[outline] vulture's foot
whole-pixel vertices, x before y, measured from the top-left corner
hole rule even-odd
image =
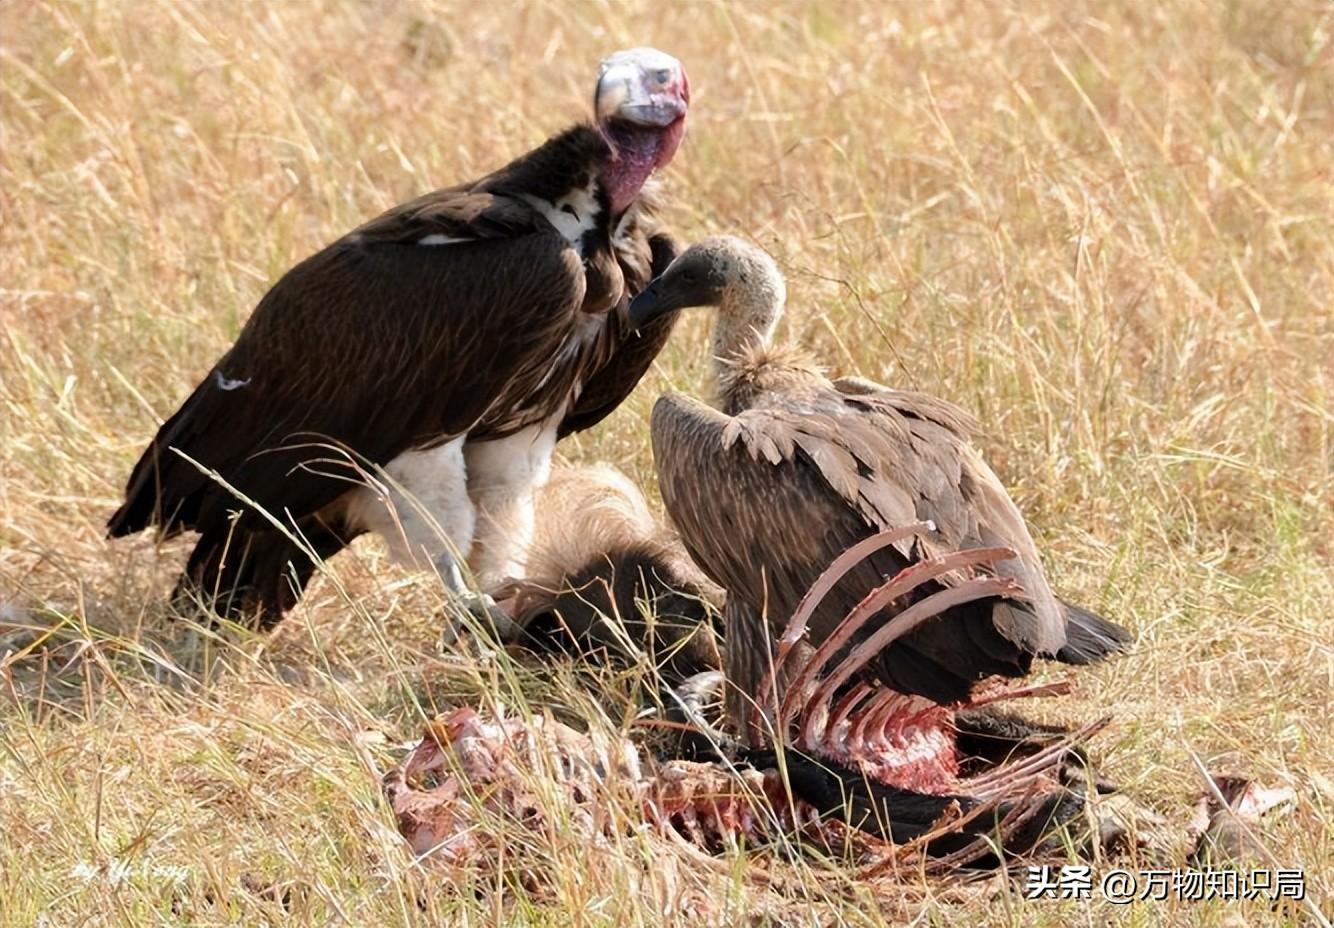
[[[464,634],[474,634],[479,630],[501,645],[517,641],[524,632],[503,605],[487,594],[465,588],[453,594],[453,600],[442,612],[441,648],[446,650],[454,648]]]

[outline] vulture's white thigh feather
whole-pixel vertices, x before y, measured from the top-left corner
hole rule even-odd
[[[459,438],[434,448],[403,452],[384,468],[392,483],[388,501],[368,487],[354,492],[348,506],[348,517],[354,524],[379,534],[385,541],[394,560],[409,566],[438,567],[447,582],[456,586],[460,580],[454,553],[466,558],[472,546],[475,524],[475,512],[467,491],[467,473],[463,451],[464,439]]]
[[[523,576],[534,533],[534,500],[536,492],[548,481],[561,414],[542,423],[525,428],[506,438],[483,442],[469,442],[464,449],[469,479],[468,488],[477,513],[477,530],[470,563],[482,589],[490,592],[506,580]]]

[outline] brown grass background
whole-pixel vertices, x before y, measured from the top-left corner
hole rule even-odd
[[[1334,523],[1334,5],[1313,0],[1055,2],[497,3],[355,0],[297,3],[0,1],[0,839],[0,924],[701,924],[663,900],[702,892],[719,923],[759,910],[796,923],[1060,924],[1295,924],[1296,912],[1234,903],[1024,903],[997,885],[968,895],[909,876],[903,898],[873,900],[818,867],[803,871],[809,893],[777,902],[729,863],[720,874],[652,861],[635,842],[594,852],[559,830],[514,842],[558,875],[549,890],[495,892],[495,875],[442,876],[416,865],[397,840],[374,778],[435,706],[487,692],[552,706],[597,725],[624,726],[635,681],[622,674],[588,678],[434,654],[434,587],[386,566],[374,542],[341,557],[274,637],[219,636],[172,619],[164,602],[183,547],[101,537],[138,450],[231,340],[262,292],[290,265],[370,215],[420,192],[486,172],[587,112],[596,61],[613,48],[653,43],[685,61],[695,95],[687,141],[666,176],[671,222],[684,237],[741,233],[774,252],[790,277],[786,335],[816,349],[833,369],[936,392],[978,412],[987,426],[984,449],[1030,518],[1058,589],[1135,629],[1134,654],[1077,676],[1078,695],[1041,710],[1054,718],[1117,717],[1096,745],[1107,773],[1179,825],[1201,784],[1191,758],[1297,788],[1299,805],[1265,840],[1325,900],[1334,889],[1334,747],[1330,746]],[[561,445],[570,461],[610,460],[652,486],[645,414],[662,389],[703,390],[708,318],[689,318],[632,400],[593,433]],[[113,859],[133,867],[128,880],[74,873]]]

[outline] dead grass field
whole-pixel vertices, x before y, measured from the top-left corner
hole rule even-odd
[[[989,427],[983,447],[1031,519],[1058,589],[1135,629],[1134,654],[1077,676],[1078,695],[1040,708],[1053,718],[1117,717],[1095,746],[1108,774],[1180,825],[1201,782],[1190,757],[1298,789],[1298,809],[1266,832],[1267,845],[1325,901],[1334,895],[1334,553],[1334,6],[1313,0],[1059,2],[499,3],[350,0],[302,3],[0,1],[0,892],[0,925],[731,924],[758,910],[790,924],[1223,925],[1298,923],[1299,914],[1256,903],[1027,903],[995,884],[968,893],[906,875],[902,899],[876,901],[820,866],[796,867],[787,898],[746,881],[733,857],[714,872],[658,855],[637,837],[596,849],[559,830],[514,838],[516,862],[540,862],[555,876],[543,892],[498,891],[494,874],[443,876],[417,864],[398,839],[376,779],[435,706],[492,692],[614,728],[627,727],[636,675],[581,677],[501,660],[441,660],[434,652],[436,592],[425,580],[389,569],[373,542],[341,557],[272,637],[215,636],[171,618],[165,600],[185,549],[144,537],[110,545],[101,532],[138,450],[231,340],[264,289],[297,259],[396,201],[486,171],[586,113],[596,60],[618,46],[657,44],[685,61],[695,93],[689,135],[667,177],[673,225],[688,239],[719,230],[751,236],[778,256],[791,280],[787,334],[818,350],[832,368],[937,392],[978,412]],[[596,431],[561,446],[571,461],[610,460],[651,485],[645,414],[663,388],[702,390],[708,319],[688,319],[637,395]],[[671,909],[693,893],[711,899],[711,916]]]

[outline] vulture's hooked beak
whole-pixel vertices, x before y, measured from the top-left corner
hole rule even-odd
[[[654,281],[631,300],[628,309],[628,325],[631,332],[636,332],[645,327],[661,315],[675,308],[669,294],[665,299],[658,281]]]
[[[657,49],[643,47],[617,52],[602,61],[595,95],[595,115],[600,124],[615,120],[644,127],[663,128],[671,125],[686,115],[690,98],[688,79],[679,60]]]

